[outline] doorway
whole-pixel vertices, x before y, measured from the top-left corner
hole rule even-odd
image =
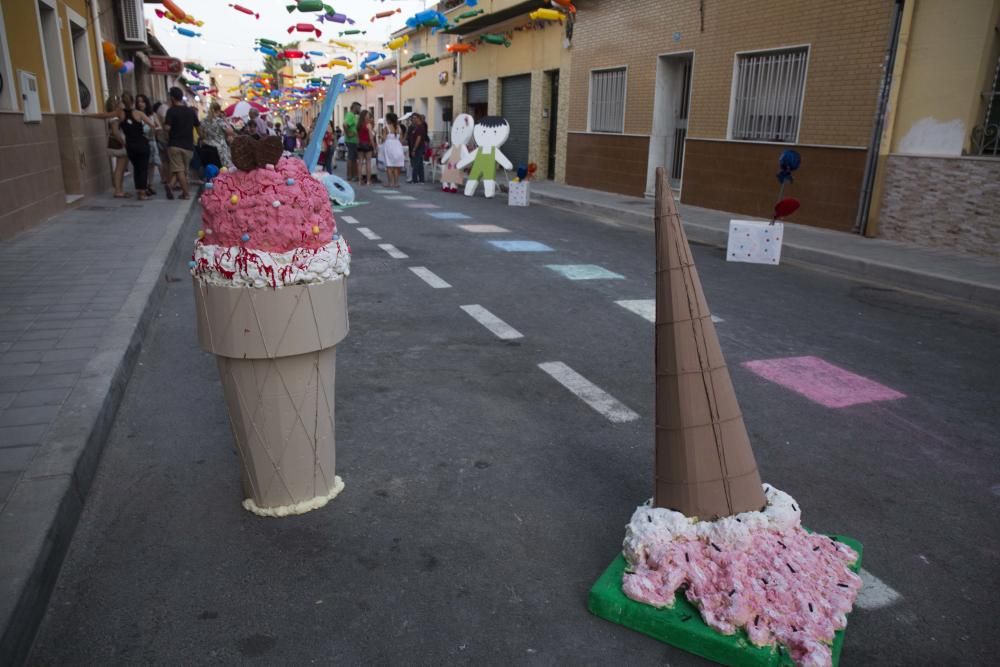
[[[548,155],[547,164],[547,176],[548,180],[555,180],[555,174],[556,157],[557,143],[558,115],[559,83],[559,71],[557,70],[548,73],[550,84],[550,95],[548,112],[549,114]]]
[[[70,113],[70,96],[63,56],[62,41],[60,31],[60,21],[57,15],[56,6],[54,0],[38,0],[37,7],[42,41],[44,61],[46,68],[46,81],[50,96],[49,103],[50,111],[57,113]]]
[[[681,190],[683,170],[693,71],[693,53],[659,56],[657,66],[657,75],[654,99],[654,116],[648,164],[647,194],[651,194],[655,187],[655,169],[662,166],[666,169],[672,190]]]

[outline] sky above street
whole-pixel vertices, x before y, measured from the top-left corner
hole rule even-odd
[[[354,26],[328,22],[320,23],[315,20],[320,14],[314,13],[287,12],[286,5],[294,4],[294,0],[244,0],[235,3],[261,14],[259,20],[232,8],[231,3],[221,0],[176,0],[180,8],[204,22],[202,26],[184,26],[201,33],[202,37],[185,37],[176,32],[172,21],[156,16],[155,9],[166,9],[160,4],[145,4],[146,17],[151,20],[155,34],[171,55],[186,60],[194,60],[211,67],[218,62],[228,63],[241,70],[254,70],[262,67],[262,56],[253,50],[255,38],[261,37],[281,42],[310,39],[310,34],[294,32],[290,35],[287,28],[297,23],[306,22],[314,24],[322,31],[321,40],[337,39],[340,31],[350,28],[366,30],[367,34],[360,37],[366,40],[387,41],[389,34],[403,26],[406,18],[432,4],[423,0],[352,0],[348,2],[332,0],[328,3],[338,12],[343,13],[356,21]],[[389,18],[370,20],[375,13],[397,9],[402,11]]]

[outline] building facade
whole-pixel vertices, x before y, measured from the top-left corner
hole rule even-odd
[[[917,0],[904,3],[900,20],[898,45],[866,228],[866,234],[983,256],[1000,257],[1000,50],[1000,0]]]
[[[81,198],[110,188],[110,168],[107,152],[107,125],[105,121],[84,115],[104,110],[105,97],[125,91],[143,92],[153,98],[165,99],[166,79],[150,72],[148,54],[164,53],[162,47],[147,33],[142,0],[0,0],[0,239],[10,237],[54,215]],[[122,59],[134,61],[134,71],[120,75],[105,63],[101,41],[112,41]]]
[[[849,232],[856,223],[895,4],[890,0],[845,0],[834,7],[824,3],[778,3],[767,0],[674,0],[668,3],[650,0],[617,3],[598,0],[579,0],[572,50],[566,183],[637,196],[652,193],[655,168],[665,166],[684,203],[769,218],[779,189],[775,176],[779,154],[790,147],[801,154],[803,164],[785,193],[801,200],[802,207],[790,220]]]

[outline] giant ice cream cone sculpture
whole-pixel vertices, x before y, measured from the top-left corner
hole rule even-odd
[[[281,158],[281,142],[240,137],[232,144],[232,158],[240,171],[221,174],[201,198],[205,218],[192,263],[200,344],[216,356],[236,445],[240,456],[246,509],[263,516],[284,516],[322,507],[340,492],[344,484],[335,473],[334,399],[336,344],[347,335],[346,278],[349,272],[350,250],[336,230],[325,188],[310,176],[301,160]]]
[[[622,557],[612,564],[591,591],[589,607],[595,613],[727,665],[781,665],[783,651],[798,665],[825,666],[834,665],[847,618],[859,589],[860,545],[806,531],[801,524],[801,509],[792,497],[770,485],[762,485],[747,433],[683,228],[662,168],[657,170],[656,197],[657,294],[656,315],[656,455],[654,499],[636,509],[626,529]]]
[[[657,251],[656,282],[656,424],[655,505],[675,510],[687,516],[711,519],[762,509],[765,503],[760,477],[749,439],[684,230],[663,174],[658,169],[656,187],[656,212],[655,227]]]

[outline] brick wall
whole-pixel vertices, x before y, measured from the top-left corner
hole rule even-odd
[[[64,185],[66,193],[88,195],[111,189],[111,169],[107,154],[107,126],[104,120],[69,114],[60,114],[55,116],[59,151]]]
[[[689,137],[726,138],[734,57],[735,52],[810,44],[810,50],[800,143],[863,146],[869,141],[892,9],[891,0],[842,0],[834,4],[819,2],[775,2],[771,0],[630,0],[626,2],[580,0],[574,34],[569,131],[586,132],[589,73],[592,68],[625,65],[628,71],[625,133],[649,135],[652,123],[657,56],[673,52],[694,51],[692,98],[688,133]]]
[[[923,245],[982,256],[1000,257],[1000,218],[997,214],[1000,203],[1000,160],[974,157],[946,158],[890,155],[888,159],[884,195],[880,209],[879,235],[884,238],[913,242]]]

